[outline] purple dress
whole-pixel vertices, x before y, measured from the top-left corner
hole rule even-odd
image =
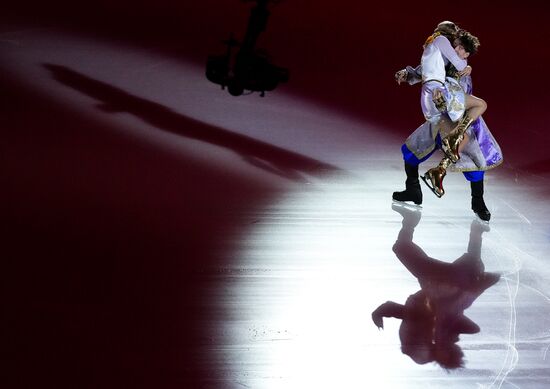
[[[457,81],[451,78],[447,78],[444,94],[447,101],[447,107],[452,115],[446,114],[441,115],[441,120],[436,123],[427,120],[410,135],[405,142],[407,147],[419,160],[433,152],[438,134],[443,138],[454,128],[464,112],[463,107],[452,107],[450,103],[455,98],[462,100],[464,93],[471,94],[472,90],[472,81],[470,75],[460,78],[459,84],[463,91],[457,91]],[[501,149],[482,117],[479,117],[470,127],[467,132],[470,138],[468,142],[462,151],[460,160],[449,167],[449,171],[482,171],[491,169],[499,165],[503,160]]]
[[[488,170],[497,166],[503,162],[503,157],[501,149],[481,115],[470,127],[467,132],[470,139],[462,151],[460,160],[455,164],[451,166],[451,171],[473,171]],[[470,76],[466,76],[460,78],[460,83],[466,94],[472,95],[472,80]]]

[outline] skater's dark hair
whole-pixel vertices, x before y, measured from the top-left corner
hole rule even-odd
[[[435,362],[444,369],[448,371],[459,368],[464,367],[464,354],[460,347],[456,344],[453,343],[442,346],[443,345],[436,345],[434,355],[435,355],[434,362]]]
[[[456,39],[466,52],[470,53],[470,55],[477,53],[480,45],[480,40],[469,32],[465,30],[458,31]]]

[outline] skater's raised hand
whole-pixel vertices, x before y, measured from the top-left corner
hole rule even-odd
[[[403,69],[395,73],[395,79],[398,84],[399,85],[407,80],[407,70],[405,69]]]
[[[458,73],[460,77],[465,76],[469,76],[472,72],[472,67],[469,65],[468,64],[463,70]]]

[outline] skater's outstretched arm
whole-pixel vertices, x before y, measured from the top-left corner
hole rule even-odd
[[[400,70],[395,73],[395,78],[399,86],[403,82],[407,82],[410,86],[422,82],[422,68],[420,64],[415,68],[408,66],[404,69]]]
[[[376,310],[373,311],[372,315],[372,319],[375,324],[379,329],[383,329],[383,317],[392,317],[400,319],[403,319],[404,315],[404,305],[396,303],[391,301],[387,301],[379,306]]]
[[[465,75],[469,75],[471,72],[471,65],[470,67],[465,59],[460,57],[457,53],[449,40],[446,37],[440,36],[435,39],[433,43],[439,50],[444,58],[445,58],[460,72]]]

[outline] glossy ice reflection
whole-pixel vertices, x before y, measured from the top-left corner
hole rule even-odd
[[[522,354],[542,367],[547,363],[541,354],[524,348],[525,337],[533,324],[519,318],[521,294],[530,293],[519,279],[526,263],[536,267],[536,261],[509,237],[509,226],[496,220],[489,226],[479,222],[472,213],[466,213],[460,201],[450,205],[443,200],[428,200],[422,211],[393,206],[388,198],[392,183],[384,182],[376,189],[368,187],[368,175],[360,180],[346,178],[318,183],[310,188],[289,194],[284,200],[259,215],[260,220],[248,236],[243,254],[243,268],[263,270],[262,277],[242,278],[237,291],[247,314],[242,324],[258,331],[253,338],[254,352],[239,355],[243,363],[260,364],[258,374],[249,378],[255,387],[276,387],[266,377],[275,377],[287,387],[302,387],[313,384],[317,387],[363,387],[377,383],[382,387],[423,387],[425,379],[453,387],[500,387],[515,375],[524,373],[520,358]],[[548,332],[548,320],[542,317],[537,323],[537,331]],[[501,207],[499,217],[507,217],[508,210]],[[541,340],[537,348],[546,348],[547,340]],[[252,295],[257,306],[246,305]],[[535,387],[545,380],[544,376],[536,379]],[[384,322],[384,331],[379,331],[373,321],[380,326]],[[493,206],[502,206],[497,197]],[[540,307],[548,313],[548,303]],[[440,214],[451,215],[442,221]],[[449,186],[456,192],[452,178]]]

